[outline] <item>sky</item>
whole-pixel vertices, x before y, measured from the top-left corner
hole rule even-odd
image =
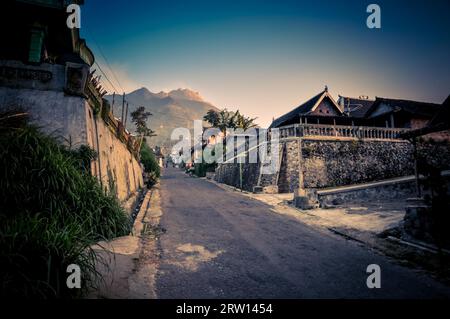
[[[188,88],[198,92],[208,101],[220,108],[238,109],[247,116],[258,117],[257,123],[264,127],[269,125],[273,118],[284,114],[323,90],[326,84],[334,98],[340,95],[356,97],[360,95],[409,99],[441,103],[450,93],[450,20],[447,16],[450,11],[450,0],[423,1],[337,0],[292,1],[236,0],[183,1],[164,0],[156,1],[142,0],[114,1],[86,0],[81,12],[81,34],[95,54],[98,62],[116,89],[128,92],[144,86],[153,92],[166,91],[179,88]],[[381,29],[369,29],[366,24],[367,5],[377,3],[381,9]],[[110,73],[108,66],[115,72]]]

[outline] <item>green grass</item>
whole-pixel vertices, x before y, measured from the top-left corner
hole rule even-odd
[[[89,172],[89,164],[96,154],[84,146],[75,152],[62,147],[52,138],[41,134],[37,128],[23,123],[10,123],[0,114],[0,263],[2,270],[0,277],[0,291],[2,296],[15,296],[49,298],[72,297],[78,296],[96,282],[96,274],[94,266],[97,259],[90,246],[100,240],[109,239],[129,233],[130,225],[129,220],[115,197],[104,192],[98,182]],[[79,265],[82,272],[82,290],[69,290],[66,286],[66,267],[73,263]]]

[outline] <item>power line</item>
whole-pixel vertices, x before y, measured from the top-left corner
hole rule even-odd
[[[95,61],[96,66],[97,66],[100,71],[104,76],[108,82],[111,86],[111,87],[114,91],[119,92],[109,79],[105,72],[102,69],[99,64]]]
[[[100,54],[105,62],[106,65],[109,69],[113,77],[117,83],[120,88],[121,88],[122,92],[126,92],[125,91],[122,86],[110,64],[109,61],[98,43],[89,30],[86,31],[88,32],[90,37],[97,48]]]
[[[122,91],[122,92],[126,92],[125,91],[122,86],[110,64],[108,60],[101,49],[101,48],[95,40],[94,41],[101,55],[106,63],[107,66],[111,72],[111,73],[113,76],[113,77],[119,86]]]

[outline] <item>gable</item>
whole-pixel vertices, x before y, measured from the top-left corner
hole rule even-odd
[[[338,110],[333,102],[327,97],[322,100],[310,114],[314,115],[323,116],[337,116],[341,115],[341,114],[340,110]]]

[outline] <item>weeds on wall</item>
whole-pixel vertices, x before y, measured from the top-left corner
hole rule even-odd
[[[114,196],[104,192],[96,179],[89,174],[89,163],[95,156],[95,152],[86,147],[70,150],[58,144],[54,138],[43,135],[37,128],[15,118],[11,121],[6,114],[0,114],[0,263],[2,270],[0,274],[0,295],[10,297],[67,298],[79,296],[96,284],[95,264],[98,258],[90,247],[96,242],[128,234],[130,229],[129,219]],[[67,268],[71,264],[76,264],[81,268],[82,289],[68,289],[66,284]]]

